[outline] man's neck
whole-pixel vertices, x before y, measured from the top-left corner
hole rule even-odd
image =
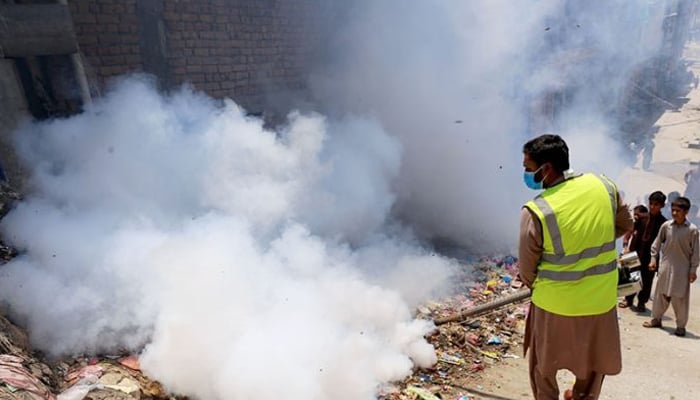
[[[558,174],[556,177],[555,175],[551,181],[552,182],[550,182],[543,186],[546,188],[548,188],[553,187],[559,184],[564,181],[565,181],[565,176],[562,174]]]

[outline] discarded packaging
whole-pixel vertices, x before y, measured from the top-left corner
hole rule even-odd
[[[426,389],[412,386],[407,388],[407,392],[415,395],[415,398],[419,398],[425,400],[441,400],[440,398],[436,396],[431,392]]]

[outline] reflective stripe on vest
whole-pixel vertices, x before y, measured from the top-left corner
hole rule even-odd
[[[544,278],[556,281],[574,281],[579,280],[587,276],[600,275],[616,270],[617,266],[617,261],[613,261],[606,264],[600,264],[582,271],[562,271],[542,270],[538,272],[538,277]]]
[[[543,197],[539,196],[533,200],[533,201],[544,215],[544,219],[550,234],[554,250],[553,254],[546,253],[542,255],[542,259],[552,264],[561,265],[568,265],[573,264],[584,258],[593,258],[601,254],[615,249],[615,239],[600,246],[592,247],[575,254],[565,254],[562,242],[561,233],[554,213],[548,202]],[[594,266],[591,272],[585,271],[579,271],[578,275],[573,271],[568,271],[558,279],[556,271],[547,271],[546,278],[554,280],[573,280],[580,279],[586,276],[597,274],[603,274],[616,269],[618,265],[614,262],[609,264]],[[617,214],[617,209],[616,192],[613,185],[604,177],[598,177],[605,187],[610,198],[613,215]]]

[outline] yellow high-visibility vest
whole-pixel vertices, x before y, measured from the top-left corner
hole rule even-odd
[[[584,174],[569,179],[545,191],[524,205],[537,216],[542,225],[543,239],[543,251],[532,293],[532,302],[540,308],[559,315],[572,316],[597,315],[607,312],[616,305],[618,275],[616,262],[615,235],[615,221],[617,209],[617,188],[607,177],[590,174]]]

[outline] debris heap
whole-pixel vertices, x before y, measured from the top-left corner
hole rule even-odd
[[[42,361],[30,352],[26,334],[0,315],[0,372],[0,399],[35,400],[79,400],[83,399],[104,400],[131,400],[144,398],[159,399],[173,398],[165,393],[161,385],[145,376],[141,371],[136,357],[132,355],[125,356],[77,357],[51,361]]]
[[[387,400],[392,399],[409,400],[418,399],[429,400],[440,399],[471,400],[480,398],[475,395],[479,390],[469,388],[470,383],[479,372],[505,358],[518,358],[517,347],[523,340],[525,320],[529,306],[528,302],[521,300],[475,317],[454,320],[437,326],[435,331],[426,339],[436,348],[438,363],[429,369],[416,369],[413,375],[401,382],[382,387],[379,392],[381,399]],[[455,294],[447,298],[428,302],[417,309],[417,317],[435,320],[451,320],[453,316],[464,314],[464,311],[522,291],[523,283],[519,280],[517,260],[511,256],[481,258],[474,264],[466,264],[456,280]],[[522,300],[528,296],[514,296]]]
[[[427,339],[436,348],[438,363],[429,369],[416,369],[412,375],[403,381],[383,386],[378,391],[378,399],[420,399],[429,400],[453,398],[457,400],[471,400],[478,399],[468,387],[475,374],[505,358],[517,358],[516,348],[522,341],[528,304],[513,303],[478,316],[461,318],[465,311],[521,291],[522,283],[517,277],[517,260],[510,256],[479,259],[476,263],[466,264],[455,280],[454,293],[448,297],[427,302],[417,308],[416,317],[447,322],[439,323]],[[0,399],[37,400],[125,399],[175,399],[165,392],[161,385],[147,377],[141,370],[136,356],[125,354],[90,357],[79,356],[47,361],[41,355],[31,352],[26,334],[0,315]],[[0,243],[0,265],[17,254],[14,250]]]

